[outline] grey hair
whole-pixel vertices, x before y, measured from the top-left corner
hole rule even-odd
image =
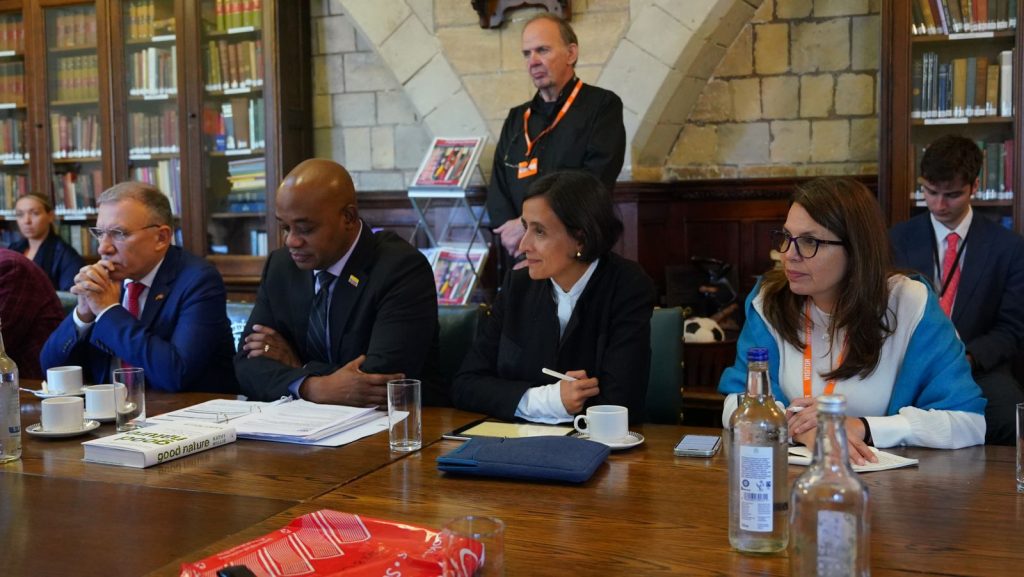
[[[103,192],[97,200],[97,207],[110,203],[115,203],[127,199],[133,199],[143,204],[149,211],[155,220],[155,224],[173,226],[173,217],[169,201],[166,195],[156,187],[146,183],[134,181],[128,181],[117,184]]]

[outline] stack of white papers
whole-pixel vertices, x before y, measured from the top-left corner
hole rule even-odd
[[[906,458],[871,447],[879,462],[874,463],[868,462],[863,465],[851,464],[854,471],[859,472],[871,472],[904,467],[919,464],[918,459]],[[789,456],[788,460],[789,464],[806,466],[810,464],[812,459],[812,452],[807,446],[795,446],[788,449]]]
[[[228,422],[235,427],[238,437],[252,439],[327,446],[339,446],[355,440],[387,429],[387,414],[372,407],[364,408],[317,404],[302,400],[285,399],[269,403],[223,399],[212,400],[148,419],[155,422],[180,421],[197,421]]]

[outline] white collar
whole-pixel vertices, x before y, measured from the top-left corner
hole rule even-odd
[[[326,269],[329,272],[335,277],[340,277],[342,271],[346,265],[360,239],[363,225],[362,221],[360,219],[360,227],[355,240],[344,255],[336,262]],[[315,279],[320,270],[314,270],[314,279]]]

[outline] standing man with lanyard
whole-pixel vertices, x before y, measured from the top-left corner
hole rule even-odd
[[[992,444],[1013,444],[1015,431],[1015,405],[1024,401],[1024,391],[1011,372],[1013,362],[1024,349],[1024,239],[971,209],[971,201],[978,188],[983,156],[975,142],[962,136],[946,135],[933,142],[922,157],[920,182],[929,211],[894,226],[890,233],[896,265],[914,269],[933,281],[942,309],[949,315],[966,347],[966,354],[975,379],[988,401],[986,408],[986,442]]]
[[[541,176],[562,169],[584,170],[596,175],[611,191],[623,164],[626,143],[621,99],[608,90],[585,84],[574,75],[578,55],[578,42],[575,32],[561,17],[544,12],[528,20],[522,35],[522,53],[532,80],[538,91],[532,100],[511,109],[504,123],[496,150],[486,204],[494,231],[509,255],[520,255],[518,245],[525,232],[520,217],[524,197],[529,186]]]

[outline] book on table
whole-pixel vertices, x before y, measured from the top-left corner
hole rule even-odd
[[[138,468],[145,468],[236,441],[236,432],[234,427],[226,424],[210,422],[167,422],[88,441],[83,443],[85,461]]]

